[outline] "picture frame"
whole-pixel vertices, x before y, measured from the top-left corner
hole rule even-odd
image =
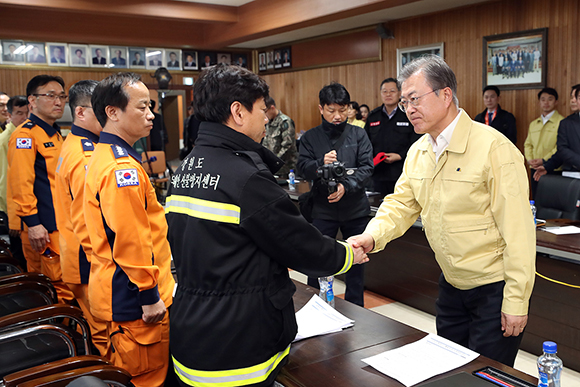
[[[274,50],[274,68],[277,69],[281,69],[282,67],[282,50],[280,49],[276,49],[278,50]]]
[[[69,61],[68,44],[64,43],[48,42],[46,44],[46,59],[49,66],[69,66]]]
[[[216,53],[213,52],[203,51],[199,53],[199,66],[200,70],[210,67],[216,64],[217,62],[217,58]]]
[[[420,57],[424,55],[431,54],[437,55],[444,59],[444,43],[442,42],[432,44],[403,48],[397,48],[397,74],[400,74],[401,69],[408,63],[414,59]]]
[[[124,46],[110,46],[109,48],[110,68],[128,68],[128,63],[129,59],[128,52],[128,48]]]
[[[268,51],[267,53],[266,51],[267,65],[267,70],[271,70],[274,69],[274,51]]]
[[[17,65],[25,64],[25,55],[22,53],[26,47],[22,40],[1,40],[1,52],[2,64]]]
[[[282,67],[285,68],[291,68],[292,66],[291,47],[286,47],[281,50],[282,52]]]
[[[483,37],[482,83],[484,88],[488,85],[496,85],[500,90],[521,89],[540,89],[546,86],[547,70],[547,40],[548,28],[536,29]]]
[[[90,64],[90,67],[109,67],[109,58],[110,60],[109,51],[109,47],[105,45],[89,45],[90,53],[90,58],[92,59],[87,58]]]
[[[258,70],[261,71],[265,71],[267,70],[266,59],[266,53],[264,52],[262,52],[258,54],[259,59],[259,63]]]
[[[181,61],[182,51],[181,49],[165,49],[165,59],[166,65],[165,67],[169,70],[182,70],[182,64],[183,62]]]
[[[163,59],[165,58],[165,54],[164,49],[160,48],[146,48],[146,55],[145,53],[146,58],[145,62],[146,64],[146,68],[155,70],[160,67],[164,67],[163,64]]]
[[[129,51],[128,57],[129,67],[133,69],[145,69],[146,51],[144,47],[130,47],[128,51]]]
[[[26,53],[26,63],[33,65],[47,65],[46,52],[46,46],[44,42],[27,42],[26,45],[31,45],[34,47]]]
[[[198,70],[198,55],[197,51],[193,51],[187,50],[189,51],[183,51],[182,55],[183,69],[184,70]]]
[[[220,63],[232,64],[231,55],[231,53],[218,53],[217,56],[217,62]]]
[[[88,67],[90,59],[89,59],[88,55],[90,52],[88,45],[76,44],[69,44],[69,62],[71,67]]]
[[[232,64],[235,65],[246,68],[248,68],[247,58],[247,54],[239,53],[234,53],[233,56],[232,60]]]

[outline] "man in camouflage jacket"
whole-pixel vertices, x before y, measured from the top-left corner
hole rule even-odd
[[[274,153],[279,158],[283,160],[285,164],[280,169],[276,174],[282,178],[287,178],[291,169],[296,170],[297,154],[294,121],[289,117],[281,112],[276,106],[275,100],[269,97],[265,100],[267,110],[266,114],[269,120],[268,124],[266,124],[266,134],[261,144]]]

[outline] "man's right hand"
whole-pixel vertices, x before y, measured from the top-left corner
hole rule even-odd
[[[44,252],[48,243],[50,243],[49,233],[43,225],[40,224],[35,226],[28,228],[28,237],[31,245],[34,250],[40,253]]]
[[[369,261],[369,259],[367,255],[362,247],[356,247],[356,248],[351,244],[352,249],[353,247],[354,257],[354,264],[361,264],[365,263]]]
[[[153,323],[161,321],[163,319],[166,312],[166,308],[164,303],[161,299],[154,304],[148,305],[142,305],[143,314],[142,318],[145,323]]]
[[[540,177],[547,174],[547,170],[542,166],[541,166],[537,168],[533,176],[533,177],[535,181],[539,181]]]
[[[362,234],[358,235],[348,238],[347,242],[354,248],[362,248],[365,254],[372,251],[375,245],[375,241],[371,235],[367,233]]]
[[[330,164],[336,161],[337,161],[337,152],[334,150],[332,150],[324,155],[324,164]]]

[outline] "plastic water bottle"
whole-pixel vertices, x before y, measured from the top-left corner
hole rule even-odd
[[[537,362],[539,373],[539,379],[538,386],[543,387],[561,387],[560,379],[563,366],[562,360],[556,355],[557,349],[557,344],[551,341],[547,341],[543,343],[543,354],[539,357]]]
[[[293,169],[291,169],[289,175],[288,174],[289,184],[289,188],[291,191],[295,191],[296,189],[296,187],[295,174]]]
[[[333,288],[334,276],[328,276],[326,277],[321,277],[317,280],[319,280],[320,292],[319,294],[320,298],[334,308],[335,306],[335,301],[334,297]]]
[[[537,210],[535,206],[535,202],[536,201],[532,200],[530,202],[531,209],[533,216],[534,220],[534,224],[538,225],[537,224],[536,215]]]

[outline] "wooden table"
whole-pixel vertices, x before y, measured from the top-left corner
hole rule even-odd
[[[345,301],[337,298],[336,309],[349,318],[355,320],[355,326],[341,332],[307,339],[292,345],[289,362],[282,370],[277,380],[287,387],[327,386],[340,387],[362,386],[367,387],[379,386],[384,387],[392,386],[401,387],[401,383],[379,372],[360,360],[415,341],[426,336],[426,333]],[[535,378],[487,358],[480,356],[469,364],[444,374],[436,376],[428,381],[439,379],[461,371],[470,372],[490,365],[532,383],[538,383]],[[313,289],[297,282],[297,291],[294,297],[295,309],[299,310],[315,293]]]

